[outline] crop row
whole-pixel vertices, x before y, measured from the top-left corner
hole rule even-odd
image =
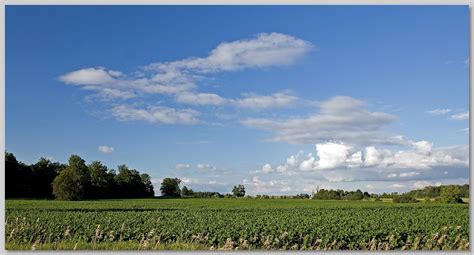
[[[327,208],[222,209],[196,209],[116,210],[112,211],[102,210],[69,211],[65,210],[6,209],[6,238],[7,248],[12,244],[22,244],[33,248],[48,244],[71,243],[106,244],[129,242],[142,249],[153,249],[161,245],[183,243],[193,244],[208,249],[350,249],[384,249],[469,249],[469,212],[467,206],[433,207]]]

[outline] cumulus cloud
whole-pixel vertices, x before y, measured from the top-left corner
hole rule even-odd
[[[262,167],[262,172],[267,173],[272,172],[270,171],[274,171],[273,170],[271,165],[267,163],[268,164],[264,164]]]
[[[114,148],[106,145],[102,145],[98,147],[98,150],[103,153],[108,154],[112,153],[114,150]]]
[[[458,113],[450,116],[450,119],[453,120],[468,120],[469,118],[469,112],[467,111],[459,113]]]
[[[61,81],[68,84],[83,85],[100,85],[104,84],[113,83],[115,80],[111,74],[116,74],[116,71],[107,71],[101,68],[86,68],[67,73],[59,77]]]
[[[160,106],[156,106],[144,108],[137,108],[133,106],[129,105],[119,105],[112,108],[112,114],[120,121],[133,121],[138,120],[145,121],[150,123],[173,124],[195,124],[199,122],[198,118],[199,112],[189,109],[177,109]]]
[[[431,115],[444,115],[449,113],[453,110],[449,109],[435,109],[433,110],[432,110],[425,112]]]
[[[426,141],[410,142],[407,149],[397,151],[370,146],[365,148],[361,147],[350,146],[341,142],[328,142],[316,144],[316,156],[311,152],[304,157],[302,151],[287,158],[286,163],[273,167],[268,164],[264,165],[261,172],[266,173],[274,173],[276,168],[277,173],[281,173],[295,171],[300,171],[304,172],[337,169],[370,169],[379,170],[383,169],[406,170],[399,173],[389,173],[385,178],[396,178],[394,177],[406,178],[413,177],[421,174],[416,171],[405,171],[408,169],[428,170],[437,167],[468,167],[469,163],[468,154],[468,145],[435,148],[432,143]]]
[[[273,119],[261,118],[248,118],[242,122],[245,126],[270,131],[273,135],[272,141],[285,141],[294,144],[302,144],[319,143],[331,140],[336,140],[343,141],[354,144],[399,144],[405,142],[397,136],[388,136],[379,132],[381,128],[393,122],[396,118],[395,116],[381,112],[373,112],[366,110],[364,102],[350,97],[342,96],[338,96],[329,99],[318,104],[320,111],[305,118]]]
[[[175,168],[176,170],[180,170],[189,169],[190,167],[190,165],[188,164],[176,164]]]

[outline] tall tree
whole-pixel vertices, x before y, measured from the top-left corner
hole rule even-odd
[[[53,184],[53,193],[56,198],[60,200],[81,200],[87,197],[87,191],[90,187],[90,181],[91,183],[89,172],[84,160],[76,155],[72,155],[69,159],[69,163],[67,167],[54,179]]]
[[[144,193],[145,187],[144,183],[143,183],[139,172],[133,169],[129,169],[126,165],[121,165],[118,167],[119,173],[115,176],[115,180],[117,184],[119,192],[118,192],[120,197],[129,198],[135,198],[142,197]]]
[[[114,175],[108,171],[108,168],[99,161],[94,161],[88,166],[91,179],[91,187],[88,193],[90,198],[105,198],[112,197],[113,195],[112,187],[114,186]]]
[[[192,189],[188,189],[187,185],[186,187],[185,185],[181,190],[181,196],[186,197],[190,197],[194,195],[194,191]]]
[[[233,187],[232,192],[235,197],[244,197],[245,195],[245,187],[243,185],[239,184],[239,185]]]
[[[16,157],[11,153],[5,151],[5,197],[8,198],[32,197],[32,173],[30,167],[22,163],[17,161]]]
[[[140,175],[142,182],[144,185],[144,191],[143,196],[148,197],[154,197],[154,188],[151,181],[151,177],[147,174],[145,173]]]
[[[31,166],[34,182],[32,183],[33,193],[33,197],[44,198],[52,198],[53,196],[52,183],[55,178],[63,168],[62,164],[57,163],[53,163],[48,159],[42,157],[39,161]]]
[[[181,180],[177,178],[164,178],[161,184],[160,190],[162,195],[165,196],[170,196],[179,197],[180,195],[180,190],[179,185],[181,182]]]

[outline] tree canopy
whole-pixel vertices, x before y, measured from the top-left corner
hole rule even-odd
[[[42,157],[37,163],[31,165],[27,165],[18,161],[12,153],[5,152],[6,198],[56,198],[62,200],[75,200],[90,199],[113,198],[127,198],[132,197],[137,198],[154,197],[154,188],[151,181],[151,177],[145,173],[140,174],[137,170],[130,169],[124,165],[119,166],[119,174],[116,174],[114,169],[109,169],[99,161],[93,161],[90,165],[86,165],[85,161],[80,157],[76,155],[72,155],[69,159],[68,164],[61,164]]]
[[[179,197],[181,193],[179,185],[181,182],[181,180],[177,178],[164,178],[162,181],[160,189],[162,195],[165,196],[175,197]]]
[[[239,184],[239,185],[233,187],[232,192],[232,194],[236,197],[244,197],[245,195],[245,187],[243,185]]]

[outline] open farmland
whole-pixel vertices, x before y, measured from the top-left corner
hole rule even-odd
[[[465,204],[440,204],[434,203],[394,204],[386,202],[358,201],[318,201],[306,199],[139,199],[135,200],[110,200],[90,201],[6,200],[6,247],[11,250],[16,249],[145,249],[214,249],[325,250],[384,250],[401,249],[426,250],[438,249],[449,250],[456,249],[469,250],[469,206]]]

